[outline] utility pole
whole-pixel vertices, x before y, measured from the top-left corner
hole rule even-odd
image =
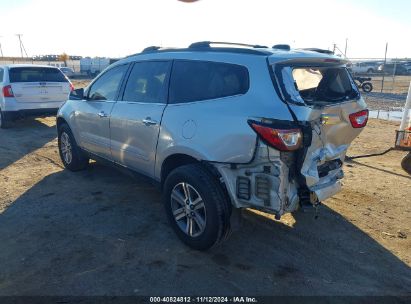
[[[384,86],[385,74],[385,68],[387,56],[388,44],[388,43],[387,41],[385,50],[384,65],[382,71],[383,72],[381,84],[381,94],[383,91]]]
[[[28,57],[27,53],[25,49],[21,38],[22,34],[16,34],[16,36],[18,36],[20,48],[21,54],[22,59],[24,57],[23,54],[23,50],[26,56],[27,57]]]
[[[347,57],[347,52],[348,38],[346,38],[345,43],[345,48],[344,55],[346,59]]]
[[[4,57],[1,43],[0,41],[0,49],[1,57],[3,58]],[[1,39],[3,37],[1,36],[0,36]]]

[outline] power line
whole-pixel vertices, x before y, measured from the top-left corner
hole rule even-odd
[[[28,55],[25,48],[21,38],[22,34],[16,34],[17,37],[18,35],[20,50],[22,59],[24,57],[23,54],[23,50],[26,56],[27,58],[28,56]]]

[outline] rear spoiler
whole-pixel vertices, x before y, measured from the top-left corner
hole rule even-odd
[[[268,57],[268,61],[270,65],[276,64],[291,65],[296,65],[319,66],[328,66],[333,65],[338,66],[345,65],[350,61],[336,56],[331,56],[323,54],[317,54],[321,56],[317,56],[297,57],[284,59],[284,58],[280,59],[275,57]]]
[[[329,50],[322,49],[316,48],[303,48],[299,50],[301,50],[315,52],[321,53],[323,54],[334,55],[334,52],[333,52]]]

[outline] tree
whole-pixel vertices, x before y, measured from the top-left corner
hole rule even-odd
[[[63,61],[65,66],[67,67],[67,61],[69,58],[69,56],[65,53],[61,53],[63,54],[59,55],[59,61]]]

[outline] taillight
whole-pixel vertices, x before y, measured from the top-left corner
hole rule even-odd
[[[72,83],[70,83],[70,92],[74,91],[75,89]]]
[[[11,85],[6,85],[8,86],[4,86],[2,90],[3,92],[3,96],[6,97],[14,97],[14,96]]]
[[[300,129],[279,129],[268,126],[252,121],[249,122],[251,127],[262,139],[265,143],[281,151],[292,151],[296,150],[300,148],[302,144],[302,133]]]
[[[369,110],[362,110],[362,111],[350,114],[349,117],[351,123],[353,128],[361,128],[366,126],[368,119]]]

